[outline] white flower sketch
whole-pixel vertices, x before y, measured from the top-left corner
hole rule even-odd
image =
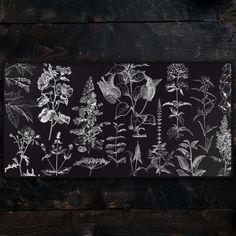
[[[74,140],[75,146],[76,144],[78,152],[85,152],[89,153],[93,149],[98,150],[102,150],[102,146],[105,140],[98,139],[98,135],[103,132],[102,128],[110,122],[97,122],[98,117],[104,114],[99,110],[103,105],[102,103],[98,103],[96,95],[94,91],[94,86],[93,82],[92,77],[89,77],[85,85],[82,96],[80,100],[80,106],[76,106],[71,109],[75,111],[80,115],[73,120],[74,124],[79,127],[69,132],[77,136]]]
[[[193,141],[191,142],[188,140],[184,140],[183,142],[179,144],[179,146],[176,151],[178,154],[178,152],[182,154],[181,155],[177,155],[176,153],[175,157],[177,158],[179,165],[181,169],[178,169],[176,170],[179,176],[201,176],[207,171],[204,169],[199,169],[199,165],[206,156],[207,155],[199,155],[195,157],[194,157],[193,153],[195,152],[193,151],[198,149],[197,144],[198,144],[198,140]]]
[[[202,145],[199,144],[199,148],[200,146],[207,154],[212,144],[212,141],[214,137],[214,135],[210,135],[210,132],[211,134],[213,130],[217,128],[217,126],[211,126],[207,123],[207,119],[208,115],[210,115],[215,105],[217,100],[215,95],[211,92],[209,90],[214,86],[209,77],[203,76],[202,75],[201,80],[193,80],[201,84],[199,88],[192,88],[193,91],[197,91],[200,96],[194,97],[195,96],[190,97],[190,98],[195,100],[199,105],[197,109],[197,113],[193,119],[193,121],[197,121],[199,123],[202,133],[204,137],[204,144]]]
[[[6,166],[4,170],[6,174],[6,172],[11,169],[18,169],[19,171],[20,176],[25,176],[25,175],[22,169],[24,162],[26,167],[29,165],[30,161],[30,157],[28,156],[27,155],[27,151],[29,147],[30,146],[35,145],[39,145],[38,138],[39,140],[40,136],[35,134],[35,131],[31,128],[27,126],[24,126],[20,131],[19,129],[16,135],[11,134],[9,135],[14,141],[14,142],[17,146],[18,150],[15,157],[11,160],[13,160],[13,163]]]
[[[167,102],[162,105],[165,106],[169,106],[171,114],[168,118],[172,118],[176,119],[176,123],[168,130],[167,134],[170,140],[172,138],[178,139],[183,136],[184,131],[189,133],[189,134],[193,135],[193,134],[188,128],[184,126],[184,112],[179,110],[181,107],[188,106],[192,106],[191,104],[187,102],[183,102],[179,100],[180,95],[184,96],[184,90],[188,90],[188,85],[187,80],[189,77],[189,73],[188,69],[184,64],[180,63],[174,63],[167,67],[167,81],[170,81],[169,82],[166,86],[166,88],[167,92],[171,93],[175,93],[175,98],[176,99],[171,102]]]
[[[173,160],[173,152],[169,153],[166,149],[166,143],[163,143],[162,140],[162,108],[161,101],[159,98],[158,102],[157,111],[157,144],[153,145],[152,144],[152,149],[149,149],[149,154],[148,158],[151,159],[150,163],[146,169],[147,171],[154,168],[156,169],[156,174],[161,175],[162,173],[173,174],[169,168],[170,167],[175,167],[174,163],[172,162]]]
[[[222,69],[222,75],[220,79],[220,84],[219,88],[221,92],[221,96],[222,98],[218,106],[222,111],[223,113],[227,113],[227,114],[230,118],[231,114],[231,92],[232,90],[231,85],[232,73],[231,64],[228,63],[224,65]]]
[[[68,105],[69,99],[73,93],[73,88],[67,84],[71,81],[66,77],[72,73],[70,67],[66,67],[56,66],[55,70],[50,64],[44,64],[45,68],[42,73],[37,82],[38,88],[41,92],[41,96],[37,99],[38,107],[43,108],[38,116],[39,120],[43,123],[50,122],[50,129],[48,139],[50,141],[53,129],[56,124],[70,124],[70,116],[63,114],[58,110],[61,104]]]
[[[42,170],[42,173],[47,176],[51,176],[55,175],[56,176],[60,175],[64,175],[68,174],[71,170],[71,167],[64,167],[65,162],[71,159],[72,154],[71,152],[73,148],[73,144],[69,144],[67,148],[63,148],[61,138],[61,132],[58,132],[55,139],[51,149],[49,153],[46,150],[46,146],[42,142],[41,146],[41,150],[42,149],[45,155],[42,157],[42,161],[46,160],[48,163],[50,167],[50,169],[48,169]],[[51,160],[54,155],[55,159],[54,165]],[[61,157],[62,161],[59,161],[60,157]]]
[[[110,104],[114,104],[118,103],[116,106],[116,110],[115,119],[125,116],[130,115],[130,120],[129,129],[134,132],[133,137],[137,138],[148,137],[145,133],[140,134],[140,131],[145,131],[145,128],[141,127],[143,125],[155,125],[155,117],[151,114],[143,114],[148,103],[151,102],[155,95],[157,86],[161,81],[161,79],[154,79],[150,78],[142,68],[148,66],[147,64],[115,64],[105,76],[97,83],[104,97]],[[142,108],[138,110],[137,106],[139,102],[139,107],[143,102]],[[140,100],[144,100],[144,102]]]

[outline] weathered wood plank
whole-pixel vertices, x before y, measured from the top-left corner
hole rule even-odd
[[[34,0],[36,1],[23,0],[19,1],[15,0],[1,0],[1,13],[0,22],[11,23],[26,23],[49,22],[57,23],[74,22],[114,22],[147,21],[184,21],[219,20],[230,8],[232,4],[232,0],[207,0],[203,1],[195,0],[184,0],[174,1],[168,0],[164,1],[146,0],[132,0],[128,1],[124,0],[86,0],[78,1],[62,0],[46,1]]]
[[[186,236],[190,235],[195,236],[201,235],[214,236],[218,235],[231,236],[235,235],[236,231],[233,223],[235,219],[236,214],[235,210],[151,210],[115,210],[111,211],[106,210],[102,211],[52,211],[18,212],[0,212],[0,234],[10,236],[20,235],[25,236],[37,235],[38,236],[45,235],[49,236],[60,235],[66,236],[73,235],[100,236],[111,235],[116,236],[125,235],[130,236],[134,235],[145,236],[168,236],[172,235],[179,236]]]

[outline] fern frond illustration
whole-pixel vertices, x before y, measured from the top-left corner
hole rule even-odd
[[[31,157],[27,156],[27,153],[29,146],[35,145],[39,145],[38,138],[39,140],[40,136],[35,134],[35,131],[29,127],[28,126],[24,126],[20,131],[19,129],[16,135],[10,134],[9,136],[14,140],[14,144],[16,144],[18,148],[18,150],[15,157],[11,160],[13,160],[13,163],[6,166],[4,170],[6,174],[6,172],[11,169],[18,169],[19,171],[20,176],[25,176],[25,172],[24,174],[23,169],[24,165],[26,168],[29,164],[30,162],[30,158]]]
[[[160,175],[163,173],[172,174],[171,170],[169,170],[169,167],[175,167],[174,163],[172,162],[173,156],[173,151],[172,153],[168,153],[166,149],[166,143],[164,143],[163,144],[161,134],[162,136],[162,107],[160,99],[158,100],[157,113],[157,144],[153,145],[151,150],[149,150],[149,154],[148,158],[151,159],[151,162],[146,169],[147,170],[154,168],[156,169],[156,174]]]
[[[126,132],[126,130],[124,127],[125,124],[124,123],[118,124],[115,122],[112,123],[115,130],[115,135],[113,136],[107,137],[106,140],[108,142],[106,145],[106,152],[111,160],[115,162],[117,167],[121,163],[126,163],[126,157],[119,158],[118,156],[123,153],[124,153],[125,149],[126,149],[125,136],[122,135],[123,132]]]
[[[231,85],[232,73],[231,64],[228,63],[224,65],[225,66],[221,69],[223,70],[222,75],[220,79],[220,84],[219,88],[221,92],[221,96],[222,98],[218,106],[222,111],[223,113],[227,113],[227,114],[230,118],[231,114],[231,93],[232,89]]]
[[[199,144],[199,148],[200,146],[207,154],[211,146],[214,135],[210,135],[210,133],[218,126],[211,126],[207,124],[207,117],[209,116],[213,109],[215,105],[217,100],[215,95],[209,91],[214,86],[209,77],[203,76],[202,75],[201,80],[193,80],[201,84],[199,88],[192,88],[193,91],[197,91],[201,96],[202,97],[189,97],[192,99],[197,102],[200,106],[197,109],[197,114],[193,119],[193,121],[197,121],[199,123],[202,133],[204,137],[204,144],[202,145]]]
[[[197,147],[198,141],[196,140],[191,142],[188,140],[184,140],[183,142],[179,144],[179,146],[176,151],[181,153],[181,155],[175,155],[176,159],[177,158],[179,165],[181,169],[178,169],[176,170],[179,176],[202,176],[207,171],[204,169],[198,169],[199,167],[199,165],[206,156],[207,155],[199,155],[195,157],[194,158],[193,152],[198,149]]]
[[[103,132],[102,128],[110,123],[104,122],[99,123],[97,119],[103,114],[99,109],[104,105],[97,102],[97,97],[94,88],[92,77],[89,77],[85,85],[80,102],[80,106],[73,107],[72,110],[76,111],[80,115],[73,120],[74,124],[79,127],[70,131],[70,133],[77,136],[74,141],[75,145],[77,145],[77,150],[80,152],[85,152],[89,153],[93,149],[98,150],[102,150],[102,145],[103,147],[104,140],[98,139],[98,135]]]
[[[165,106],[169,106],[169,108],[171,113],[172,114],[168,117],[172,119],[175,118],[176,122],[167,132],[169,139],[173,138],[178,139],[183,136],[183,133],[186,132],[192,135],[193,135],[191,131],[184,125],[184,112],[179,110],[181,107],[188,106],[192,106],[190,103],[186,102],[182,102],[179,98],[181,95],[184,96],[184,90],[188,90],[188,85],[187,80],[189,76],[188,68],[183,64],[181,63],[175,63],[170,65],[167,69],[167,81],[170,81],[169,82],[166,86],[166,88],[167,92],[171,93],[175,93],[175,98],[176,99],[171,102],[167,102],[162,105]]]
[[[58,132],[54,141],[52,148],[49,153],[46,150],[46,146],[42,142],[41,146],[41,150],[42,149],[45,155],[42,157],[42,161],[46,160],[48,163],[50,167],[50,169],[41,170],[43,174],[47,176],[51,176],[56,175],[54,176],[64,175],[68,174],[71,170],[71,167],[64,167],[65,162],[69,160],[71,158],[72,154],[71,152],[73,148],[73,146],[71,143],[67,148],[63,148],[61,138],[61,132]],[[55,159],[54,165],[51,160],[54,155]],[[63,156],[62,161],[59,162],[60,156]]]

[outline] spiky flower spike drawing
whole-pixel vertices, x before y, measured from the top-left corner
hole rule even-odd
[[[217,99],[215,95],[208,90],[215,86],[211,83],[210,78],[207,77],[202,75],[201,80],[193,80],[201,84],[199,88],[192,88],[193,91],[197,91],[200,95],[200,97],[189,97],[199,103],[199,107],[197,109],[197,113],[195,117],[194,116],[193,121],[197,121],[199,123],[202,133],[204,137],[204,144],[202,145],[199,144],[199,148],[200,146],[207,154],[211,146],[214,135],[208,135],[218,126],[211,126],[207,124],[207,118],[210,114],[214,107]]]
[[[143,68],[149,65],[146,64],[117,64],[111,68],[109,72],[98,82],[100,89],[105,99],[111,104],[116,104],[116,110],[115,119],[126,116],[130,115],[130,122],[129,129],[134,131],[133,137],[140,138],[148,136],[144,133],[140,134],[140,131],[145,131],[145,128],[141,127],[143,125],[155,125],[155,117],[150,114],[143,114],[148,103],[151,102],[154,97],[156,92],[156,88],[161,81],[161,79],[153,79],[148,76]]]
[[[176,99],[171,102],[167,102],[162,105],[165,106],[169,106],[170,108],[171,114],[168,118],[174,118],[177,122],[168,130],[167,134],[170,140],[172,138],[178,139],[183,136],[183,132],[187,132],[192,135],[193,135],[191,131],[187,128],[184,125],[184,112],[179,110],[181,107],[188,106],[193,106],[189,103],[180,101],[180,96],[184,96],[184,90],[188,90],[188,85],[187,80],[189,76],[188,68],[183,64],[181,63],[175,63],[170,65],[167,69],[167,81],[169,82],[166,86],[166,88],[167,92],[171,93],[175,93],[175,98]]]
[[[172,172],[167,168],[170,167],[175,167],[175,166],[171,161],[173,158],[173,152],[169,154],[167,150],[166,149],[166,143],[164,143],[163,144],[161,134],[162,136],[162,108],[160,99],[158,100],[157,113],[157,144],[153,145],[151,150],[149,150],[149,154],[148,158],[151,159],[151,162],[146,169],[148,170],[154,168],[156,169],[156,174],[160,175],[163,173],[172,174]]]
[[[227,117],[225,114],[222,120],[220,128],[216,135],[217,136],[216,147],[218,148],[221,155],[221,157],[212,157],[215,161],[219,163],[223,163],[224,167],[221,169],[220,170],[218,176],[229,176],[231,173],[231,168],[232,170],[231,163],[231,156],[232,152],[231,147],[232,143],[231,136],[231,131],[229,128]]]
[[[230,118],[231,114],[231,92],[232,90],[231,85],[232,73],[231,64],[228,63],[224,65],[225,66],[221,69],[223,70],[222,75],[220,79],[220,84],[219,88],[221,92],[221,95],[222,99],[218,105],[220,109],[221,109],[223,113],[227,113],[227,114]]]
[[[85,85],[80,102],[81,105],[73,107],[72,110],[77,111],[78,115],[73,121],[78,128],[72,130],[69,132],[77,136],[74,141],[75,145],[77,145],[77,150],[80,152],[85,152],[89,153],[93,149],[98,150],[102,150],[102,146],[105,140],[98,139],[98,135],[103,132],[102,130],[103,126],[108,125],[108,122],[104,122],[98,123],[97,117],[101,116],[103,113],[99,110],[103,105],[102,103],[98,103],[96,94],[94,90],[94,86],[93,82],[92,77],[89,77]]]
[[[71,81],[66,77],[72,73],[70,67],[66,67],[57,66],[54,70],[51,64],[43,64],[45,67],[42,73],[37,82],[41,95],[37,100],[39,108],[44,107],[38,116],[39,120],[43,123],[50,122],[50,129],[48,139],[50,141],[53,129],[56,124],[70,124],[70,117],[63,114],[58,110],[61,104],[68,105],[69,99],[73,93],[73,88],[67,84]]]
[[[11,134],[9,135],[12,139],[13,137],[14,142],[17,146],[18,147],[18,151],[13,159],[13,163],[8,165],[4,170],[5,170],[5,174],[9,169],[19,169],[19,172],[20,176],[27,176],[28,172],[28,169],[25,174],[22,169],[24,162],[26,167],[29,166],[30,161],[30,157],[26,155],[28,154],[27,153],[29,146],[35,145],[39,145],[38,138],[39,140],[40,136],[35,134],[35,131],[29,127],[28,126],[24,126],[21,130],[18,131],[16,135]]]
[[[50,176],[57,175],[55,176],[62,175],[68,174],[71,170],[71,167],[64,167],[65,162],[70,159],[72,155],[71,152],[73,148],[73,144],[69,144],[67,148],[63,148],[61,138],[61,132],[58,132],[55,139],[51,149],[49,153],[47,152],[45,144],[42,143],[41,145],[41,149],[42,149],[45,155],[42,157],[42,161],[47,160],[48,163],[50,167],[50,169],[41,170],[43,171],[41,172],[47,176]],[[51,159],[54,159],[54,162],[55,164],[52,163]],[[59,162],[60,157],[62,157],[62,161]]]

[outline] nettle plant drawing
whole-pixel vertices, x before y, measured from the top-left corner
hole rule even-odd
[[[207,171],[204,169],[199,169],[199,165],[206,156],[207,155],[199,155],[195,157],[194,156],[194,150],[198,150],[197,143],[198,145],[198,140],[193,141],[191,142],[188,140],[184,140],[183,142],[179,144],[179,146],[176,151],[176,153],[180,153],[179,155],[175,154],[176,159],[177,158],[179,165],[181,169],[178,169],[176,170],[179,176],[201,176]]]
[[[222,75],[220,79],[220,83],[219,87],[221,96],[222,98],[218,106],[222,111],[223,113],[227,113],[227,114],[230,118],[231,114],[231,93],[232,89],[231,85],[232,73],[231,64],[228,63],[224,65],[222,69],[223,70]]]
[[[92,77],[89,77],[85,85],[80,102],[81,105],[73,107],[72,110],[76,111],[79,115],[73,121],[78,128],[70,130],[70,133],[78,136],[74,140],[75,145],[77,145],[77,150],[82,153],[85,152],[89,153],[93,149],[101,151],[103,146],[104,140],[98,138],[98,135],[104,131],[102,129],[104,126],[109,124],[109,122],[98,122],[98,117],[104,114],[99,110],[103,105],[103,103],[98,103],[96,94],[94,90],[94,86],[93,82]]]
[[[52,175],[59,176],[65,175],[69,173],[70,173],[72,167],[68,166],[66,167],[64,166],[65,162],[71,159],[72,154],[73,144],[69,144],[67,148],[62,147],[63,142],[61,140],[61,132],[58,132],[55,139],[50,151],[48,153],[45,144],[41,143],[41,148],[44,153],[44,156],[42,157],[42,161],[46,160],[48,163],[50,167],[50,169],[41,170],[44,175],[49,176],[54,176]]]
[[[169,153],[166,149],[166,143],[162,143],[162,108],[161,101],[159,98],[158,102],[157,111],[157,144],[153,145],[152,144],[152,149],[149,149],[149,154],[148,158],[151,159],[150,163],[146,169],[148,171],[151,169],[155,168],[156,170],[156,174],[160,175],[163,173],[169,174],[173,174],[171,170],[168,168],[173,167],[174,169],[175,165],[173,162],[173,152]]]
[[[121,155],[126,149],[127,144],[125,143],[126,137],[123,135],[122,134],[128,130],[125,127],[124,129],[125,124],[123,123],[118,124],[115,122],[112,123],[112,124],[115,130],[115,134],[114,136],[110,136],[106,138],[107,143],[105,148],[109,158],[113,161],[115,162],[117,167],[121,163],[126,163],[126,157],[122,156],[120,159],[119,155]]]
[[[39,78],[37,82],[38,88],[40,90],[41,94],[37,100],[39,108],[43,108],[38,116],[40,122],[45,123],[50,122],[50,128],[49,133],[48,140],[51,140],[52,130],[53,132],[53,127],[57,124],[70,124],[70,116],[63,114],[58,110],[61,104],[68,105],[69,99],[73,93],[73,88],[67,84],[71,81],[66,77],[72,73],[70,67],[66,67],[56,66],[54,70],[51,64],[43,64],[45,68],[43,68],[43,72]]]
[[[218,148],[220,155],[221,153],[221,157],[217,157],[213,156],[212,157],[215,161],[219,163],[223,163],[223,168],[219,170],[218,176],[230,176],[232,167],[231,164],[231,159],[232,147],[231,149],[232,143],[231,131],[229,128],[227,117],[225,114],[221,122],[221,126],[219,128],[219,132],[218,130],[216,134],[217,138],[216,143],[217,150]]]
[[[146,75],[144,68],[148,66],[147,64],[115,64],[105,76],[97,83],[105,99],[111,104],[116,104],[117,102],[116,108],[115,119],[126,116],[130,116],[129,130],[131,130],[134,132],[133,137],[138,138],[148,137],[145,133],[145,128],[141,125],[155,125],[155,117],[151,114],[144,114],[147,104],[152,101],[155,95],[157,86],[161,81],[161,79],[153,79]]]
[[[196,97],[192,96],[193,97],[189,97],[199,103],[200,106],[197,109],[197,113],[193,119],[193,121],[197,121],[198,122],[204,137],[204,143],[203,145],[199,144],[199,148],[200,146],[207,154],[212,144],[212,141],[214,137],[214,134],[212,135],[209,134],[217,128],[217,126],[210,126],[207,122],[207,118],[211,113],[216,103],[217,100],[216,96],[209,90],[214,86],[209,77],[203,76],[202,75],[201,80],[193,80],[201,84],[199,88],[192,88],[193,91],[197,91],[200,96]]]
[[[4,169],[5,173],[9,170],[14,169],[18,169],[19,171],[19,175],[22,176],[29,176],[29,173],[28,168],[26,172],[23,171],[23,168],[29,166],[30,162],[30,158],[27,154],[29,147],[35,145],[39,145],[38,139],[40,138],[40,135],[36,135],[34,130],[28,126],[24,126],[20,131],[19,129],[16,135],[12,135],[10,132],[9,137],[13,139],[15,144],[17,145],[18,150],[15,157],[13,159],[12,158],[13,162],[12,164],[8,164]]]
[[[80,160],[75,162],[74,165],[75,166],[79,166],[89,169],[89,176],[91,176],[93,171],[93,170],[97,170],[102,168],[106,166],[111,162],[102,158],[85,157],[84,157]]]
[[[188,85],[187,81],[189,77],[189,73],[188,69],[184,64],[180,63],[174,63],[167,67],[167,80],[168,82],[166,86],[166,89],[168,93],[175,93],[175,98],[176,99],[171,102],[167,102],[162,105],[165,106],[169,106],[169,107],[171,114],[169,118],[177,120],[176,121],[176,122],[167,132],[169,139],[173,138],[178,139],[184,135],[184,132],[186,132],[192,135],[193,135],[192,131],[185,126],[184,123],[184,112],[179,110],[182,108],[186,106],[192,106],[191,103],[180,101],[180,96],[184,96],[184,90],[188,90]]]

